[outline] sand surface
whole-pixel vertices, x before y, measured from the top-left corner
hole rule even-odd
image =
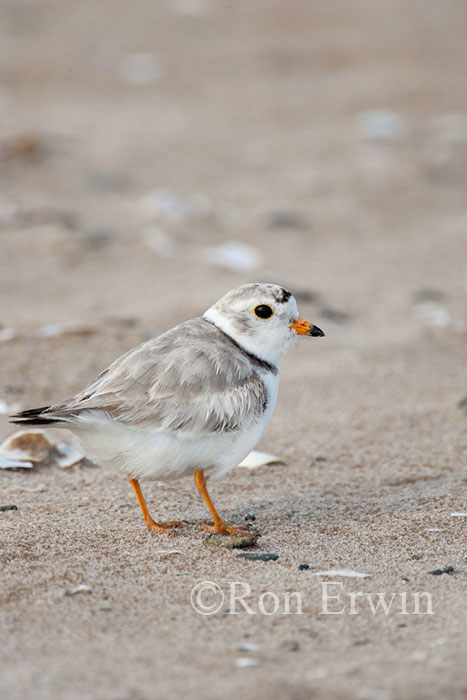
[[[219,2],[212,0],[2,2],[0,6],[0,398],[4,407],[25,408],[59,401],[80,388],[120,354],[153,334],[200,313],[232,286],[254,280],[275,281],[295,291],[302,314],[324,329],[325,339],[303,339],[283,362],[279,400],[273,421],[259,448],[281,456],[287,464],[234,471],[211,489],[215,504],[231,523],[252,522],[261,535],[255,551],[279,555],[275,562],[238,559],[238,551],[207,547],[200,527],[209,518],[190,478],[164,486],[148,482],[143,488],[154,518],[184,518],[190,524],[175,537],[148,534],[127,480],[87,464],[64,470],[54,466],[0,473],[1,504],[18,508],[0,513],[0,694],[2,698],[126,700],[244,698],[393,700],[466,697],[467,517],[466,485],[467,417],[458,405],[467,392],[466,254],[467,180],[466,4],[462,2],[365,1]],[[257,268],[236,270],[210,264],[208,248],[229,241],[243,242],[259,252]],[[217,613],[203,616],[190,605],[193,586],[207,580],[226,596]],[[249,611],[229,603],[233,582],[247,586]],[[283,614],[286,593],[300,593],[303,614]],[[388,614],[370,609],[377,593],[394,598]],[[369,574],[361,579],[316,573],[336,569]],[[433,614],[414,614],[415,594],[421,594],[421,613],[430,595]],[[341,614],[323,614],[323,582],[332,582],[328,610]],[[78,326],[75,333],[51,335],[50,324]],[[0,439],[13,432],[5,414],[1,416]],[[65,595],[81,583],[92,590]],[[428,572],[448,567],[455,570],[438,576]],[[350,594],[359,594],[353,615]],[[408,615],[400,614],[405,593]]]

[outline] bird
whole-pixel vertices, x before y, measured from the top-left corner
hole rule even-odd
[[[172,533],[183,521],[157,522],[151,517],[139,481],[154,479],[164,482],[191,475],[212,516],[213,525],[204,527],[209,531],[229,535],[245,533],[245,527],[228,525],[217,512],[207,489],[207,479],[217,479],[233,469],[252,451],[269,425],[277,399],[281,358],[300,336],[325,336],[322,330],[299,315],[296,300],[290,292],[279,285],[268,283],[249,283],[230,290],[201,316],[186,321],[130,350],[117,359],[81,391],[62,403],[23,411],[10,417],[12,422],[22,425],[67,428],[77,436],[86,455],[94,462],[127,475],[149,531]]]

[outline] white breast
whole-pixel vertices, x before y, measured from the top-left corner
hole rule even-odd
[[[279,383],[279,373],[275,374],[271,372],[265,372],[260,375],[266,387],[267,399],[267,406],[261,420],[252,426],[239,433],[219,435],[219,440],[223,440],[225,451],[224,456],[218,453],[217,457],[218,461],[218,467],[212,471],[212,478],[218,478],[236,466],[254,449],[269,425],[272,417],[277,400]]]

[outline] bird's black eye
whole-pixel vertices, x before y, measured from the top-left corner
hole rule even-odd
[[[254,310],[255,315],[259,317],[259,318],[266,319],[272,316],[273,312],[272,308],[271,307],[267,305],[262,304],[255,307]]]

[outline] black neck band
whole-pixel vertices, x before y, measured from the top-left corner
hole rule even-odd
[[[252,363],[259,368],[272,372],[274,374],[278,374],[278,367],[272,364],[252,353],[247,350],[241,345],[231,336],[223,330],[215,323],[209,319],[203,317],[205,321],[210,323],[215,326],[217,330],[245,355],[249,358]]]

